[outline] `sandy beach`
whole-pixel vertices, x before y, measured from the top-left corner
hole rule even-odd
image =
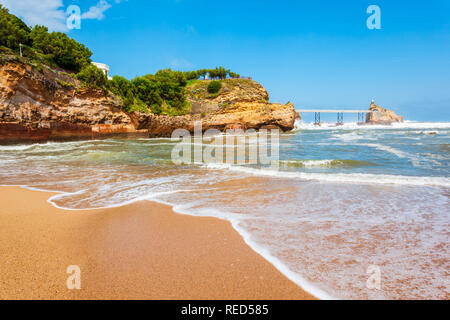
[[[87,211],[68,211],[57,209],[46,201],[53,194],[14,187],[0,187],[0,299],[315,299],[284,276],[272,265],[246,245],[242,238],[228,222],[213,218],[200,218],[177,214],[168,206],[146,201],[118,208]],[[81,290],[68,290],[66,284],[69,274],[65,273],[69,265],[78,265],[81,271]]]

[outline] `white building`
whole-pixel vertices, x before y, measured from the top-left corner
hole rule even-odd
[[[110,81],[112,79],[109,75],[109,73],[110,67],[107,65],[102,63],[92,62],[93,66],[94,65],[98,68],[103,71]]]

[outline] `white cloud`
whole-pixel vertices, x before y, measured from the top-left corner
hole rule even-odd
[[[69,31],[66,23],[67,13],[62,0],[0,0],[0,4],[9,9],[11,13],[19,17],[28,25],[32,27],[36,25],[43,25],[48,27],[50,31],[60,31],[65,32]],[[112,6],[105,0],[100,0],[97,4],[81,15],[81,19],[94,19],[101,20],[105,17],[104,12]],[[129,0],[113,0],[117,4]]]
[[[10,10],[11,13],[21,18],[28,25],[33,26],[37,24],[40,25],[44,25],[48,27],[50,31],[67,31],[65,9],[62,0],[41,0],[37,1],[35,0],[0,0],[0,3]]]
[[[90,7],[88,11],[82,14],[81,17],[83,19],[93,19],[102,20],[105,16],[104,17],[104,12],[110,8],[111,8],[111,6],[108,2],[104,0],[100,0],[98,4],[95,6]],[[120,2],[120,0],[116,0],[116,4]]]

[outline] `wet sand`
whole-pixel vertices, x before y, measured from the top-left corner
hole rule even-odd
[[[284,276],[266,260],[250,248],[228,222],[213,218],[194,217],[177,214],[168,206],[146,201],[118,208],[86,211],[66,211],[55,208],[46,201],[53,194],[14,187],[0,187],[0,299],[226,299],[315,299]],[[81,290],[68,290],[66,283],[69,276],[66,272],[69,265],[78,265],[81,271]]]

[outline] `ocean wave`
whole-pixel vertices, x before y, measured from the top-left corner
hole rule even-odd
[[[36,145],[32,144],[34,145],[0,145],[0,151],[21,151],[30,149],[35,147]]]
[[[104,147],[112,145],[117,145],[118,142],[111,140],[81,140],[83,141],[55,142],[36,143],[30,144],[0,145],[0,151],[27,151],[25,152],[34,151],[50,151],[54,152],[65,151],[71,151],[80,148],[88,148],[93,146],[98,147]]]
[[[362,139],[367,140],[377,140],[377,138],[375,137],[370,137],[362,135],[360,135],[357,131],[354,131],[347,133],[333,134],[331,139],[340,141],[347,142],[357,141]]]
[[[450,179],[446,177],[431,177],[409,176],[394,175],[372,174],[348,173],[349,174],[337,173],[320,173],[298,172],[291,172],[260,168],[253,168],[223,164],[208,164],[205,168],[212,169],[218,169],[227,170],[245,173],[253,175],[267,176],[279,178],[290,178],[306,180],[315,180],[320,182],[341,183],[364,184],[389,184],[415,186],[429,186],[450,187]]]
[[[428,165],[425,160],[426,159],[421,159],[418,157],[409,153],[400,150],[390,146],[378,144],[369,143],[367,144],[357,144],[361,146],[366,146],[376,148],[376,149],[390,153],[398,157],[398,158],[402,158],[409,159],[414,167],[428,167]]]
[[[396,148],[385,145],[370,143],[366,143],[368,144],[357,144],[361,146],[366,146],[375,148],[379,150],[387,152],[397,156],[397,157],[402,158],[406,158],[411,157],[409,154]]]
[[[113,208],[117,208],[125,206],[132,204],[136,202],[148,200],[149,201],[156,201],[157,197],[160,196],[184,192],[193,192],[198,190],[178,190],[159,192],[153,192],[140,196],[134,198],[129,200],[102,206],[93,207],[85,208],[74,208],[62,206],[57,204],[57,201],[66,198],[76,195],[79,195],[88,192],[88,190],[81,190],[76,192],[70,193],[62,192],[49,198],[47,202],[57,208],[68,211],[86,211],[108,209]],[[50,191],[22,186],[27,189],[39,191],[53,192]]]
[[[281,166],[287,167],[300,168],[307,168],[320,167],[324,168],[341,167],[350,167],[371,166],[378,165],[376,164],[364,161],[352,160],[344,160],[336,159],[334,160],[281,160],[280,162]]]
[[[423,131],[414,131],[411,133],[415,133],[421,135],[425,135],[432,136],[439,135],[441,132],[437,130],[427,130]]]
[[[371,125],[359,124],[356,122],[348,122],[338,126],[332,123],[323,123],[319,126],[317,126],[313,123],[306,123],[302,121],[296,120],[293,131],[310,130],[369,130],[390,129],[394,130],[405,129],[450,129],[450,122],[422,122],[406,121],[402,123],[393,123],[390,125]]]

